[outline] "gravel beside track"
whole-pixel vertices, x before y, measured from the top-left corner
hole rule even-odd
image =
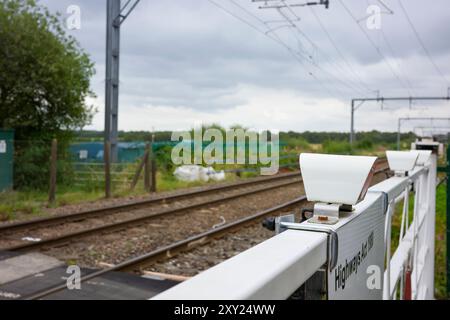
[[[98,267],[102,263],[115,264],[127,259],[149,252],[157,248],[211,229],[213,226],[231,222],[255,212],[272,207],[276,204],[280,204],[288,201],[303,194],[303,187],[299,181],[299,184],[263,192],[234,201],[229,201],[216,205],[198,210],[191,210],[165,217],[156,218],[147,223],[120,231],[112,233],[89,236],[68,245],[52,247],[41,251],[47,254],[65,261],[75,262],[81,266],[92,267]]]
[[[224,197],[236,195],[249,191],[262,188],[279,185],[280,183],[300,181],[298,176],[294,178],[283,179],[282,181],[272,181],[263,183],[256,185],[242,186],[223,191],[219,191],[212,193],[202,194],[191,197],[165,203],[166,202],[155,203],[140,209],[121,211],[99,215],[95,215],[92,217],[78,219],[74,221],[69,221],[55,225],[50,225],[38,226],[35,228],[28,228],[24,230],[2,231],[0,235],[0,249],[8,248],[28,242],[22,239],[26,237],[36,239],[46,239],[59,236],[70,233],[109,224],[158,213],[163,210],[168,210],[178,208],[183,208],[187,206],[206,201],[225,198]]]

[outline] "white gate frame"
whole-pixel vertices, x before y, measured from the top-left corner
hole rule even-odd
[[[386,180],[372,187],[370,191],[387,192],[389,204],[386,217],[385,232],[386,267],[383,284],[383,299],[403,299],[405,280],[409,268],[411,272],[411,283],[412,299],[434,299],[434,282],[435,216],[436,182],[437,162],[436,155],[432,154],[427,164],[422,167],[417,167],[405,178],[394,177]],[[399,245],[391,256],[392,220],[395,213],[395,206],[403,202],[399,240]],[[412,213],[412,221],[410,221],[410,212],[409,207],[410,193],[414,193],[414,203]]]
[[[382,291],[382,299],[405,299],[405,287],[410,287],[411,299],[434,299],[434,263],[436,176],[436,154],[433,152],[425,166],[417,166],[405,177],[394,176],[370,188],[364,200],[355,206],[352,216],[364,215],[371,210],[385,210],[384,243],[385,270]],[[326,265],[330,256],[329,245],[329,238],[326,233],[297,230],[291,228],[250,249],[154,297],[156,299],[192,300],[211,299],[287,299],[317,271]],[[395,206],[403,202],[399,244],[391,256],[392,220],[395,214]],[[361,292],[349,297],[355,299],[368,299],[374,296]],[[411,192],[414,194],[414,208],[410,219],[409,205]],[[343,222],[350,224],[356,220],[342,218]],[[384,207],[378,204],[387,200]],[[302,226],[307,222],[297,225]],[[379,241],[383,241],[382,235]]]

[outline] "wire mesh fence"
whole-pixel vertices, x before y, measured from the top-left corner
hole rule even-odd
[[[18,189],[47,191],[52,190],[52,184],[57,185],[57,190],[70,189],[101,192],[105,190],[106,179],[104,157],[104,147],[102,142],[70,144],[65,142],[57,141],[55,151],[56,157],[52,164],[52,139],[48,140],[12,140],[7,142],[12,148],[12,181],[13,189]],[[147,183],[146,178],[144,160],[146,149],[150,146],[148,142],[128,142],[120,145],[119,162],[111,163],[109,172],[111,189],[113,193],[124,193],[128,190],[132,190],[135,185],[143,186]],[[254,164],[247,161],[243,164],[231,165],[224,163],[216,163],[211,166],[218,171],[222,170],[227,174],[240,176],[244,173],[251,175],[258,175],[261,167],[267,166],[268,161],[276,161],[280,169],[298,169],[298,152],[282,150],[280,156],[276,158],[267,157],[260,163]],[[154,143],[150,148],[150,160],[154,159],[155,173],[158,172],[158,179],[175,179],[173,173],[177,167],[171,159],[172,148],[176,144],[171,141]],[[56,174],[52,183],[52,166],[54,166]],[[202,162],[201,166],[208,166]]]

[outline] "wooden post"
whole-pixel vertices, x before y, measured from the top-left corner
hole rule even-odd
[[[151,187],[150,186],[150,159],[151,155],[150,146],[148,143],[146,146],[146,150],[145,154],[146,154],[145,160],[144,171],[144,187],[145,191],[150,192]]]
[[[133,180],[131,184],[130,190],[133,191],[139,179],[139,177],[146,162],[148,158],[148,153],[146,152],[142,158],[141,162],[139,164],[135,174],[133,178]]]
[[[108,140],[104,145],[104,159],[105,179],[105,197],[110,199],[111,195],[111,180],[110,167],[111,163],[110,154],[110,143]]]
[[[154,133],[152,136],[152,141],[150,147],[150,151],[149,156],[151,160],[151,181],[150,192],[156,192],[157,188],[156,187],[156,176],[157,172],[155,155],[153,151],[153,146],[155,137]]]
[[[57,167],[57,139],[53,139],[52,142],[51,147],[50,168],[50,176],[49,197],[49,204],[54,204],[56,197],[56,189]]]

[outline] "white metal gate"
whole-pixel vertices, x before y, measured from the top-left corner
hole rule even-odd
[[[435,188],[437,156],[434,152],[423,165],[418,165],[405,176],[394,176],[370,188],[364,200],[356,205],[352,213],[339,219],[338,223],[334,225],[311,226],[306,223],[281,223],[287,230],[256,246],[156,296],[155,299],[287,299],[301,286],[317,272],[321,270],[325,275],[327,299],[434,299]],[[398,206],[402,206],[400,216],[401,225],[398,246],[391,251],[392,239],[392,222],[396,215]],[[410,208],[410,202],[413,195],[414,201]]]

